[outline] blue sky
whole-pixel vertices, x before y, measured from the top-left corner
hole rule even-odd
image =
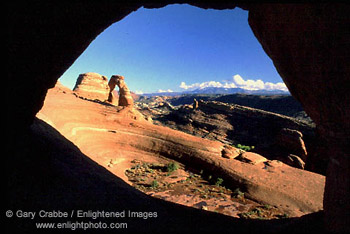
[[[206,10],[186,5],[172,5],[159,9],[146,9],[142,8],[109,27],[96,38],[76,61],[61,77],[60,82],[72,89],[79,74],[89,72],[94,72],[110,77],[114,74],[119,74],[124,76],[129,87],[134,92],[145,93],[169,90],[170,91],[180,91],[206,87],[239,87],[247,89],[286,89],[270,58],[266,55],[261,46],[253,34],[248,24],[248,12],[238,8],[231,10]]]

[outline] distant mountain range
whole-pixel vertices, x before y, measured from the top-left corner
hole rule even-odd
[[[279,90],[248,90],[240,88],[232,88],[212,87],[207,87],[207,88],[192,90],[193,91],[173,92],[169,92],[153,93],[143,94],[140,96],[175,96],[187,94],[191,95],[194,94],[234,94],[239,93],[244,94],[265,95],[289,95],[291,94],[287,91]]]

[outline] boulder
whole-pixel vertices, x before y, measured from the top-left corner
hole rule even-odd
[[[222,151],[222,157],[230,159],[233,159],[240,155],[241,151],[238,149],[234,147],[227,145],[225,145],[223,150]]]
[[[243,152],[239,157],[235,158],[240,161],[255,165],[261,163],[269,161],[264,157],[256,153],[250,152]]]
[[[283,128],[277,136],[276,144],[282,148],[287,152],[291,154],[297,155],[304,161],[306,161],[307,153],[307,152],[304,141],[303,140],[303,135],[300,131],[294,130],[287,128]]]
[[[293,166],[297,168],[304,169],[305,167],[305,162],[299,157],[295,155],[291,154],[288,157],[288,159],[293,163],[292,167]]]
[[[195,99],[194,98],[193,105],[193,109],[197,109],[199,105],[197,100]]]
[[[89,72],[87,73],[80,74],[76,82],[75,86],[73,90],[77,95],[85,98],[94,100],[96,99],[101,101],[105,101],[108,97],[109,92],[108,81],[107,77],[101,75],[97,73]]]
[[[292,167],[294,167],[300,169],[305,169],[305,162],[298,156],[293,154],[289,154],[287,155],[283,155],[276,158],[277,159],[282,162]]]

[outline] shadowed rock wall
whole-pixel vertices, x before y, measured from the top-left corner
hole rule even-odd
[[[349,156],[347,144],[349,140],[350,99],[346,86],[349,82],[350,69],[349,62],[349,5],[328,4],[312,5],[279,5],[275,4],[265,5],[238,5],[249,11],[249,24],[268,55],[270,56],[293,96],[301,102],[306,112],[316,123],[318,130],[328,149],[321,153],[330,155],[330,162],[327,177],[324,204],[326,225],[329,229],[335,231],[349,230],[349,199],[350,195]],[[21,2],[11,1],[9,8],[8,22],[9,26],[9,67],[8,78],[11,82],[9,92],[13,105],[8,105],[7,118],[14,123],[9,135],[10,141],[14,141],[17,134],[21,134],[32,122],[35,115],[41,108],[48,88],[54,87],[55,82],[86,48],[93,39],[111,24],[118,21],[141,6],[152,8],[162,7],[170,3],[186,1],[153,1],[149,2],[139,1],[123,3],[119,1],[70,1],[69,3],[40,1]],[[234,7],[234,3],[228,2],[207,1],[203,3],[195,3],[198,7],[221,9]]]
[[[350,217],[350,203],[345,197],[350,197],[350,170],[349,147],[345,145],[349,142],[350,124],[350,98],[349,91],[345,84],[349,84],[350,80],[349,51],[349,14],[350,10],[349,5],[333,4],[324,4],[280,5],[260,5],[249,8],[249,23],[254,33],[271,59],[293,96],[301,102],[306,112],[315,122],[322,140],[326,146],[326,150],[320,153],[320,157],[325,154],[330,157],[327,174],[324,207],[328,227],[337,230],[345,229]]]

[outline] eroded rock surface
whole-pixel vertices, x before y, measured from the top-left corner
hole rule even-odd
[[[118,106],[129,107],[133,107],[134,102],[132,97],[130,91],[125,82],[125,78],[123,76],[117,75],[113,75],[110,79],[108,83],[108,85],[110,89],[108,99],[109,102],[114,103],[115,103],[115,98],[113,94],[113,91],[117,85],[119,88],[119,93]]]
[[[230,104],[214,101],[206,101],[198,100],[198,106],[195,110],[191,105],[184,105],[177,109],[173,109],[155,119],[159,121],[166,126],[189,133],[193,135],[233,145],[240,144],[251,146],[255,146],[255,151],[272,159],[285,159],[284,162],[289,162],[288,155],[293,154],[299,156],[305,163],[307,162],[306,169],[312,170],[318,172],[322,171],[315,166],[320,161],[314,157],[307,161],[307,147],[313,153],[317,147],[317,138],[315,135],[315,130],[313,126],[284,115],[274,113],[235,104]],[[227,157],[234,157],[228,151],[223,154]],[[289,164],[295,166],[292,162]]]
[[[131,161],[135,159],[142,160],[148,159],[157,160],[161,157],[165,157],[177,160],[187,165],[202,170],[209,171],[222,178],[231,186],[241,185],[247,197],[257,201],[276,206],[293,217],[322,210],[322,200],[324,177],[320,175],[296,169],[283,164],[279,167],[272,167],[265,163],[267,159],[257,154],[241,151],[235,148],[216,141],[206,140],[164,127],[154,125],[142,119],[137,119],[124,113],[128,108],[121,111],[115,107],[77,98],[73,95],[66,94],[52,90],[49,93],[44,106],[40,113],[53,123],[61,133],[79,147],[82,152],[121,178],[125,178],[125,170],[130,167]],[[234,152],[240,152],[242,157],[238,161],[239,157],[230,159],[224,158],[223,153],[225,149]]]
[[[350,128],[350,99],[349,90],[343,85],[349,83],[350,72],[349,61],[349,53],[348,40],[350,19],[349,15],[350,9],[349,4],[307,4],[303,5],[285,4],[268,5],[249,7],[249,25],[264,49],[273,61],[276,68],[283,79],[292,95],[301,102],[306,113],[313,119],[317,126],[317,130],[327,150],[319,153],[320,160],[329,155],[325,196],[325,209],[327,226],[334,231],[342,232],[349,231],[350,213],[350,202],[343,199],[350,196],[350,161],[348,145]]]
[[[96,99],[100,101],[104,101],[107,100],[109,92],[108,83],[108,78],[104,76],[97,73],[90,72],[88,73],[80,74],[76,82],[75,86],[73,90],[75,92],[80,96],[85,98],[92,99],[92,100]]]
[[[285,152],[289,152],[293,154],[298,155],[302,160],[306,161],[307,153],[307,152],[304,141],[303,140],[303,134],[299,131],[286,128],[282,128],[277,138],[276,143],[285,149]]]
[[[316,4],[244,4],[232,2],[205,1],[207,2],[188,2],[200,7],[220,9],[233,8],[237,5],[249,11],[249,23],[254,33],[273,62],[294,97],[300,101],[309,116],[315,121],[326,150],[320,153],[320,157],[330,155],[325,196],[325,220],[329,231],[349,232],[349,217],[350,204],[347,198],[350,197],[350,178],[348,138],[350,130],[350,96],[345,84],[349,83],[350,72],[348,52],[349,16],[349,5],[328,3]],[[156,8],[164,6],[168,3],[160,2],[144,3],[140,1],[127,4],[117,1],[99,1],[83,4],[72,2],[68,4],[64,2],[53,4],[49,2],[21,2],[13,1],[8,5],[11,12],[8,19],[9,29],[9,79],[13,82],[9,91],[9,96],[15,99],[13,103],[21,103],[21,106],[11,104],[6,116],[14,123],[9,139],[11,144],[16,145],[17,134],[21,136],[26,132],[43,104],[48,88],[53,87],[58,79],[87,47],[92,40],[111,24],[118,21],[140,7]],[[18,170],[18,160],[10,166],[10,171]],[[22,148],[16,146],[14,154],[20,156]],[[43,138],[39,135],[29,135],[30,140]],[[230,228],[222,221],[219,226],[224,230]],[[24,74],[29,75],[27,79],[17,79]],[[37,182],[36,187],[45,187]],[[42,175],[50,175],[46,170]],[[323,231],[316,225],[312,227]],[[28,193],[34,188],[30,186]],[[40,153],[39,149],[35,152]]]

